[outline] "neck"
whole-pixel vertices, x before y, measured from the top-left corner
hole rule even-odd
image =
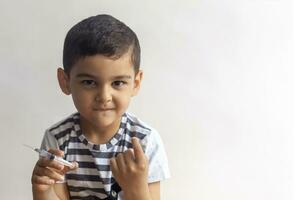
[[[121,121],[121,119],[118,120],[114,123],[108,126],[104,127],[93,126],[93,125],[88,122],[82,117],[80,117],[80,125],[82,132],[88,140],[95,144],[105,144],[116,134],[119,129]]]

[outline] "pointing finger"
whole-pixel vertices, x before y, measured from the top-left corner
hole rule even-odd
[[[145,161],[145,155],[139,141],[136,137],[133,137],[132,140],[133,147],[135,159],[137,163],[140,163]]]
[[[49,152],[57,156],[62,157],[64,156],[64,152],[58,149],[54,149],[50,148],[49,150],[48,148],[48,152]]]
[[[115,158],[112,158],[110,161],[110,165],[112,173],[115,177],[117,176],[117,172],[119,171],[117,163]]]
[[[53,168],[57,170],[61,170],[65,167],[63,165],[53,160],[50,160],[45,158],[41,158],[37,161],[37,165],[41,167],[49,167]]]

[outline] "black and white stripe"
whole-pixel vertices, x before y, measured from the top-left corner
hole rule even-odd
[[[70,194],[71,199],[105,199],[111,193],[111,187],[115,182],[111,172],[109,163],[110,159],[118,154],[118,153],[123,152],[132,147],[131,140],[134,136],[142,140],[151,132],[151,129],[147,127],[126,113],[122,117],[120,128],[113,138],[106,144],[93,144],[86,139],[80,128],[80,117],[79,113],[75,113],[65,120],[54,126],[48,130],[50,134],[52,134],[56,140],[59,148],[65,152],[65,159],[69,161],[77,161],[79,165],[79,168],[66,174],[66,179]]]

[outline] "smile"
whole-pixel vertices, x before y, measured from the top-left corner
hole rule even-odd
[[[112,108],[95,108],[92,110],[99,111],[103,111],[101,112],[105,111],[109,111],[114,109]]]

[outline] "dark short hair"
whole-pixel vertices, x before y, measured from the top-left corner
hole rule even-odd
[[[138,39],[135,33],[126,25],[122,22],[115,18],[109,15],[96,15],[83,20],[72,27],[67,34],[64,42],[63,57],[63,66],[66,73],[69,74],[73,66],[78,60],[88,56],[99,54],[116,59],[120,58],[124,54],[131,50],[131,61],[133,65],[135,72],[138,72],[140,65],[140,47]]]

